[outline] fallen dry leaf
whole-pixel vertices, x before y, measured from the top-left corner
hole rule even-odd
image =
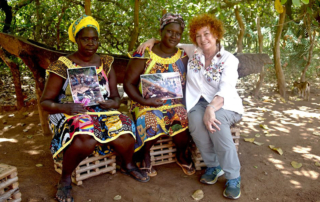
[[[40,164],[36,164],[36,167],[42,167],[44,165]]]
[[[261,135],[260,134],[256,134],[255,137],[260,137]]]
[[[121,195],[117,195],[112,199],[116,201],[121,200],[122,196],[121,198]]]
[[[284,103],[286,103],[286,100],[282,97],[280,97],[280,100]]]
[[[265,136],[267,137],[278,136],[275,134],[266,133]]]
[[[244,138],[244,141],[248,142],[252,142],[250,143],[254,142],[255,138]]]
[[[254,141],[253,143],[259,146],[263,145],[265,143],[259,143],[261,142]]]
[[[297,168],[298,168],[302,167],[302,163],[299,163],[295,161],[292,161],[291,163],[292,167]]]
[[[246,137],[250,137],[249,136],[248,134],[240,134],[240,136]]]
[[[204,195],[203,191],[199,189],[200,190],[196,190],[192,195],[192,198],[196,200],[201,200],[204,196]]]
[[[320,136],[320,132],[313,132],[313,135]]]
[[[269,129],[267,125],[263,124],[260,124],[259,126],[264,129],[266,130]]]
[[[319,167],[320,167],[320,162],[315,162],[315,165]]]
[[[283,155],[283,152],[281,148],[278,148],[273,145],[269,145],[269,149],[270,148],[275,151],[276,151],[281,155]]]

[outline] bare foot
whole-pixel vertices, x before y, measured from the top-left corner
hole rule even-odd
[[[57,186],[58,191],[57,189],[56,197],[59,202],[72,202],[74,201],[72,195],[72,191],[71,180],[72,179],[64,181],[62,180],[61,179]]]
[[[151,179],[150,178],[146,173],[142,172],[139,168],[135,167],[131,169],[128,169],[125,174],[129,175],[130,176],[136,180],[140,182],[147,182]]]

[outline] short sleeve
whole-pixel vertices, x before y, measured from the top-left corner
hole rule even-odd
[[[103,56],[102,55],[101,59],[103,67],[104,73],[105,71],[105,73],[107,77],[111,69],[112,65],[114,61],[114,57],[107,55]]]
[[[65,79],[67,79],[68,75],[67,77],[67,69],[68,69],[67,67],[62,61],[58,60],[56,61],[51,63],[47,69],[46,70],[47,74],[52,73],[54,73]]]

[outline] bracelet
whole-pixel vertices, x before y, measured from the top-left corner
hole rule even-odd
[[[208,104],[207,107],[210,107],[214,109],[214,111],[217,111],[215,107],[213,106],[215,105],[212,105]]]

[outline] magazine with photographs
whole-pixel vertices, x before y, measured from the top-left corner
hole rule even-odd
[[[163,73],[147,74],[140,75],[142,94],[143,97],[147,99],[150,98],[160,98],[163,100],[172,99],[183,98],[183,92],[180,78],[180,74],[177,72],[171,72],[167,73]]]
[[[71,93],[75,104],[76,103],[81,103],[85,105],[86,106],[98,105],[99,103],[98,102],[104,100],[101,92],[100,89],[98,78],[96,70],[96,67],[92,66],[88,67],[84,67],[78,68],[68,69],[68,74],[69,82],[71,89]]]

